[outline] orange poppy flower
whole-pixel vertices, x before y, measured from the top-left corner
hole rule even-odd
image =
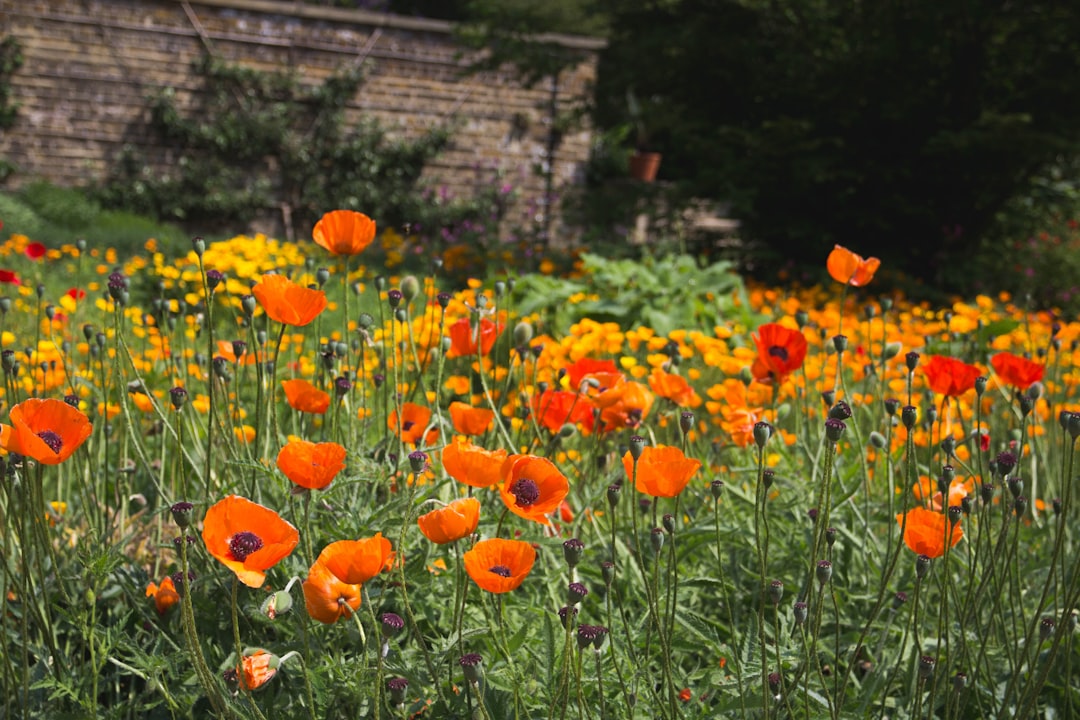
[[[422,533],[431,541],[437,544],[445,544],[454,542],[471,534],[475,531],[479,521],[480,503],[476,498],[469,497],[456,500],[443,507],[430,512],[418,517],[417,522]]]
[[[679,407],[692,408],[700,406],[702,402],[700,397],[684,377],[664,371],[660,368],[654,368],[648,379],[649,388],[658,396],[669,400]]]
[[[427,428],[432,414],[430,408],[406,401],[401,408],[401,416],[400,429],[397,409],[391,411],[387,421],[389,429],[396,433],[400,433],[400,437],[403,442],[416,445],[423,437],[426,444],[431,445],[438,439],[438,428],[431,429],[425,437],[424,432]]]
[[[241,667],[238,671],[238,677],[248,691],[252,691],[260,688],[265,685],[275,676],[281,660],[275,655],[262,648],[256,648],[246,651],[242,659]]]
[[[173,580],[169,577],[165,577],[162,581],[160,585],[151,582],[146,589],[146,597],[153,597],[156,610],[159,615],[164,615],[169,609],[180,601],[180,597],[175,587]]]
[[[363,584],[381,572],[392,567],[394,556],[390,541],[382,536],[381,532],[372,537],[358,540],[344,540],[331,543],[322,550],[317,559],[317,564],[322,564],[332,573],[345,584]]]
[[[464,553],[463,559],[466,572],[481,589],[496,594],[506,593],[518,588],[531,570],[536,558],[536,551],[529,542],[496,538],[479,541],[468,551]]]
[[[477,356],[479,343],[479,355],[487,355],[503,329],[503,325],[486,318],[482,318],[477,328],[473,327],[469,318],[465,317],[458,320],[449,326],[449,332],[452,346],[445,357],[452,358],[464,356]]]
[[[30,398],[12,407],[9,413],[10,426],[0,424],[0,446],[5,450],[26,456],[46,465],[56,465],[68,459],[74,452],[91,434],[92,426],[85,414],[62,401],[54,399]]]
[[[963,536],[963,531],[959,523],[950,530],[948,518],[943,514],[919,506],[908,511],[906,525],[904,525],[904,513],[896,515],[897,523],[904,527],[904,541],[913,552],[933,558],[944,555],[946,534],[950,535],[950,547],[954,546]]]
[[[541,457],[529,455],[510,456],[503,464],[502,471],[504,480],[500,488],[500,495],[511,512],[525,519],[548,525],[548,515],[558,509],[568,492],[569,486],[568,480],[551,461]]]
[[[240,496],[230,495],[208,509],[205,516],[202,536],[210,554],[235,573],[240,581],[251,587],[260,587],[265,580],[265,572],[292,552],[299,539],[298,530],[272,510]]]
[[[602,431],[637,428],[648,414],[655,400],[654,396],[643,384],[636,382],[620,382],[614,387],[603,392],[594,399],[594,403],[601,409],[600,419]]]
[[[1043,364],[1037,363],[1011,353],[1004,352],[994,355],[991,359],[991,364],[994,370],[1006,383],[1014,386],[1021,390],[1025,390],[1034,383],[1042,379],[1045,368]]]
[[[921,366],[931,389],[936,393],[951,397],[957,397],[974,388],[975,380],[982,375],[981,369],[976,366],[967,364],[952,357],[938,356],[932,356],[929,361]]]
[[[832,278],[838,282],[858,287],[864,286],[870,282],[880,265],[880,259],[873,257],[865,259],[859,255],[839,245],[836,245],[827,258],[827,269]]]
[[[375,240],[376,230],[376,222],[363,213],[349,210],[336,210],[324,214],[314,227],[312,233],[315,243],[337,256],[344,255],[352,256],[360,253]]]
[[[330,403],[330,395],[316,387],[308,381],[303,379],[290,379],[282,382],[288,404],[297,411],[315,414],[323,414],[328,410]]]
[[[344,582],[319,561],[311,566],[307,577],[302,585],[306,608],[310,617],[325,624],[332,624],[343,618],[347,618],[361,606],[362,586],[358,584],[349,584]]]
[[[760,326],[757,334],[753,335],[758,354],[751,369],[754,378],[761,382],[780,381],[803,365],[807,350],[807,341],[801,332],[776,323],[768,323]]]
[[[593,412],[594,405],[592,400],[575,392],[549,389],[534,398],[532,409],[539,423],[551,432],[556,433],[566,424],[581,425],[591,432],[593,425]]]
[[[234,345],[231,341],[225,340],[220,340],[217,344],[217,350],[216,355],[225,359],[231,364],[254,365],[258,360],[262,360],[262,353],[258,353],[259,357],[257,357],[257,353],[249,351],[244,351],[241,357],[237,357]]]
[[[637,462],[637,470],[635,487],[639,491],[654,497],[675,497],[683,491],[689,481],[702,465],[700,461],[685,456],[681,449],[671,446],[658,445],[645,447]],[[623,457],[623,464],[628,478],[634,479],[634,459],[628,450]]]
[[[308,324],[324,310],[328,302],[325,294],[322,290],[309,289],[291,281],[282,274],[263,274],[262,281],[252,288],[252,292],[268,316],[275,321],[292,326],[304,326]]]
[[[490,451],[473,444],[465,436],[458,436],[442,450],[442,464],[447,473],[459,482],[477,488],[489,487],[502,481],[502,466],[507,457],[507,451],[503,449]]]
[[[315,443],[303,440],[294,440],[282,447],[276,459],[277,466],[292,482],[301,487],[309,489],[322,489],[328,486],[336,476],[345,466],[346,449],[339,444],[331,442]]]
[[[464,402],[457,401],[450,403],[449,412],[454,429],[463,435],[474,436],[483,434],[491,428],[495,416],[494,411],[486,408],[476,408]]]

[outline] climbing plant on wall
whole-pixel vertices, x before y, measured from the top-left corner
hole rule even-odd
[[[0,131],[9,128],[14,124],[18,110],[18,103],[12,99],[11,76],[23,65],[23,57],[20,44],[17,39],[12,36],[8,36],[0,40]],[[0,157],[0,183],[10,175],[14,168],[5,158]]]

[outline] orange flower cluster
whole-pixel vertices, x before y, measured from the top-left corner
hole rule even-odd
[[[393,565],[394,555],[389,540],[377,533],[372,537],[353,541],[349,540],[338,541],[326,546],[311,567],[302,586],[307,610],[312,618],[326,624],[332,624],[343,618],[347,618],[361,606],[362,585]]]

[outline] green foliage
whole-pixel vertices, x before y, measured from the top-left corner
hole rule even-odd
[[[61,188],[44,181],[35,181],[22,188],[19,194],[22,201],[44,221],[60,228],[79,231],[93,224],[100,212],[100,206],[81,192],[75,189]]]
[[[7,36],[0,40],[0,130],[10,128],[15,122],[19,106],[18,102],[12,101],[11,82],[11,76],[20,69],[24,61],[20,44],[17,39],[11,36]],[[5,181],[16,168],[4,158],[0,157],[0,182]]]

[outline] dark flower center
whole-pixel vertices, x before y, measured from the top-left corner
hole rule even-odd
[[[229,541],[229,548],[232,555],[236,560],[242,562],[250,555],[263,547],[263,542],[258,536],[251,532],[247,531],[235,533]]]
[[[507,566],[501,565],[497,565],[490,568],[489,571],[490,572],[505,578],[508,578],[512,576],[512,572]]]
[[[534,481],[526,478],[521,478],[514,483],[509,492],[516,497],[516,506],[526,508],[531,506],[536,503],[540,496],[540,489]]]
[[[36,434],[53,452],[59,454],[61,448],[63,444],[62,438],[56,433],[50,430],[46,430]]]
[[[403,431],[409,431],[415,425],[414,421],[408,420],[403,422],[402,427]]]
[[[781,346],[771,346],[768,351],[769,356],[779,358],[783,362],[787,362],[790,357],[786,348]]]

